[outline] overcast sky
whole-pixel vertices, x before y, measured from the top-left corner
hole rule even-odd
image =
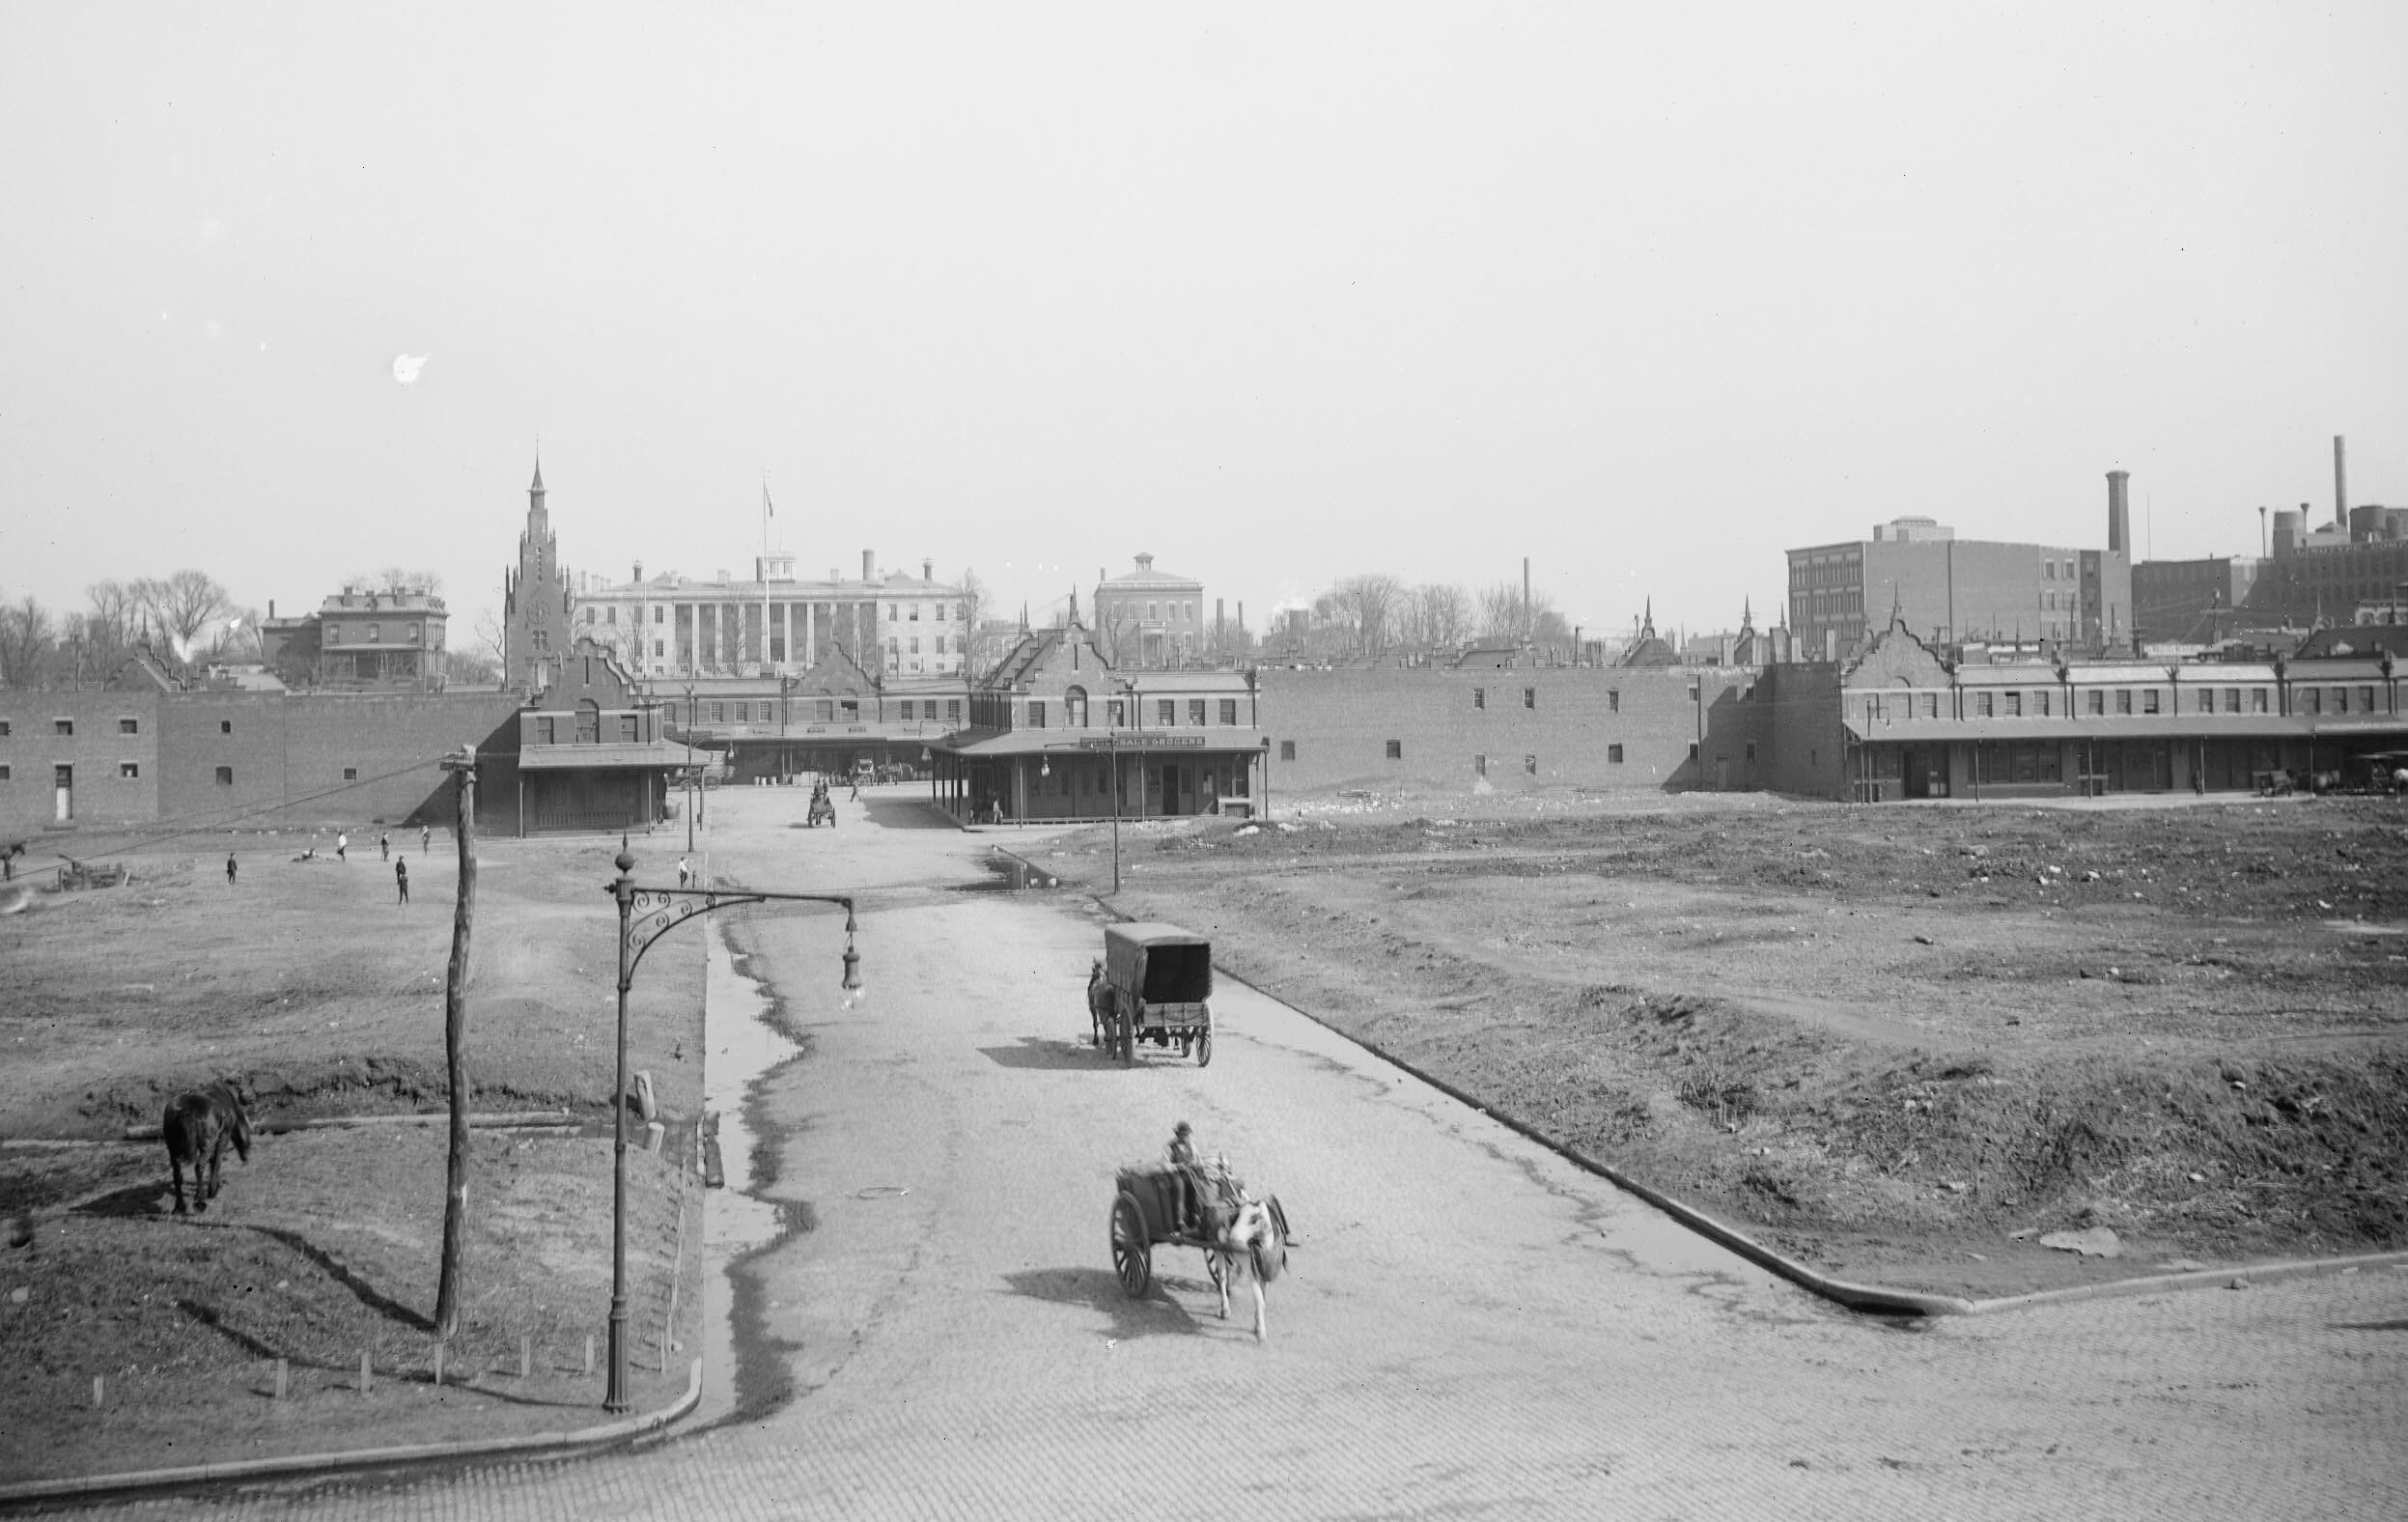
[[[308,608],[354,570],[435,568],[457,616],[498,605],[538,438],[564,560],[574,569],[749,573],[767,470],[778,540],[807,570],[974,566],[1006,604],[1045,606],[1142,552],[1260,616],[1358,570],[1473,584],[1532,575],[1578,621],[1623,628],[1650,594],[1660,622],[1713,629],[1781,604],[1785,548],[1863,537],[1874,521],[1923,513],[1972,537],[2103,547],[2107,469],[2132,470],[2134,533],[2158,557],[2257,551],[2260,505],[2333,507],[2332,436],[2348,435],[2352,500],[2408,504],[2408,6],[1963,7],[1529,5],[446,6],[45,5],[0,7],[0,593],[74,608],[90,580],[204,567],[251,606]]]

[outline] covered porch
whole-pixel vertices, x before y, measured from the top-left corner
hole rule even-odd
[[[1264,807],[1261,772],[1267,742],[1261,731],[1233,729],[1193,732],[1126,730],[1009,730],[981,737],[954,736],[931,746],[930,798],[962,823],[1133,820],[1217,815],[1258,818]]]

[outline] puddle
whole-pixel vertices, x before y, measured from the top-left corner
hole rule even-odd
[[[962,885],[954,890],[963,892],[996,892],[1034,888],[1041,889],[1060,888],[1059,874],[1032,864],[996,847],[992,849],[981,863],[992,876],[991,881]]]
[[[741,1357],[745,1356],[735,1331],[736,1289],[732,1271],[738,1262],[779,1237],[785,1225],[778,1208],[744,1192],[752,1177],[753,1139],[743,1108],[754,1084],[800,1050],[774,1028],[761,985],[742,971],[727,944],[720,925],[708,926],[705,1110],[718,1114],[717,1141],[726,1187],[709,1191],[705,1229],[704,1388],[699,1408],[683,1425],[690,1429],[707,1426],[737,1409]],[[752,1356],[774,1356],[763,1349]]]

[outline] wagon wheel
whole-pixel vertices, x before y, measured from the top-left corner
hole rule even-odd
[[[1133,1298],[1143,1296],[1150,1282],[1151,1271],[1151,1253],[1142,1210],[1134,1195],[1124,1191],[1116,1198],[1109,1220],[1109,1236],[1115,1275],[1126,1293]]]
[[[1199,1068],[1209,1065],[1212,1053],[1212,1037],[1209,1025],[1196,1034],[1194,1046],[1195,1056]]]

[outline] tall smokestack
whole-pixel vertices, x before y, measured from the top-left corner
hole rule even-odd
[[[2129,553],[2128,510],[2128,471],[2118,469],[2108,472],[2109,493],[2108,551]]]
[[[862,554],[862,581],[867,582],[875,579],[874,561],[874,551],[870,550],[863,550]]]
[[[2334,436],[2334,460],[2337,525],[2346,531],[2348,507],[2346,484],[2345,436]]]

